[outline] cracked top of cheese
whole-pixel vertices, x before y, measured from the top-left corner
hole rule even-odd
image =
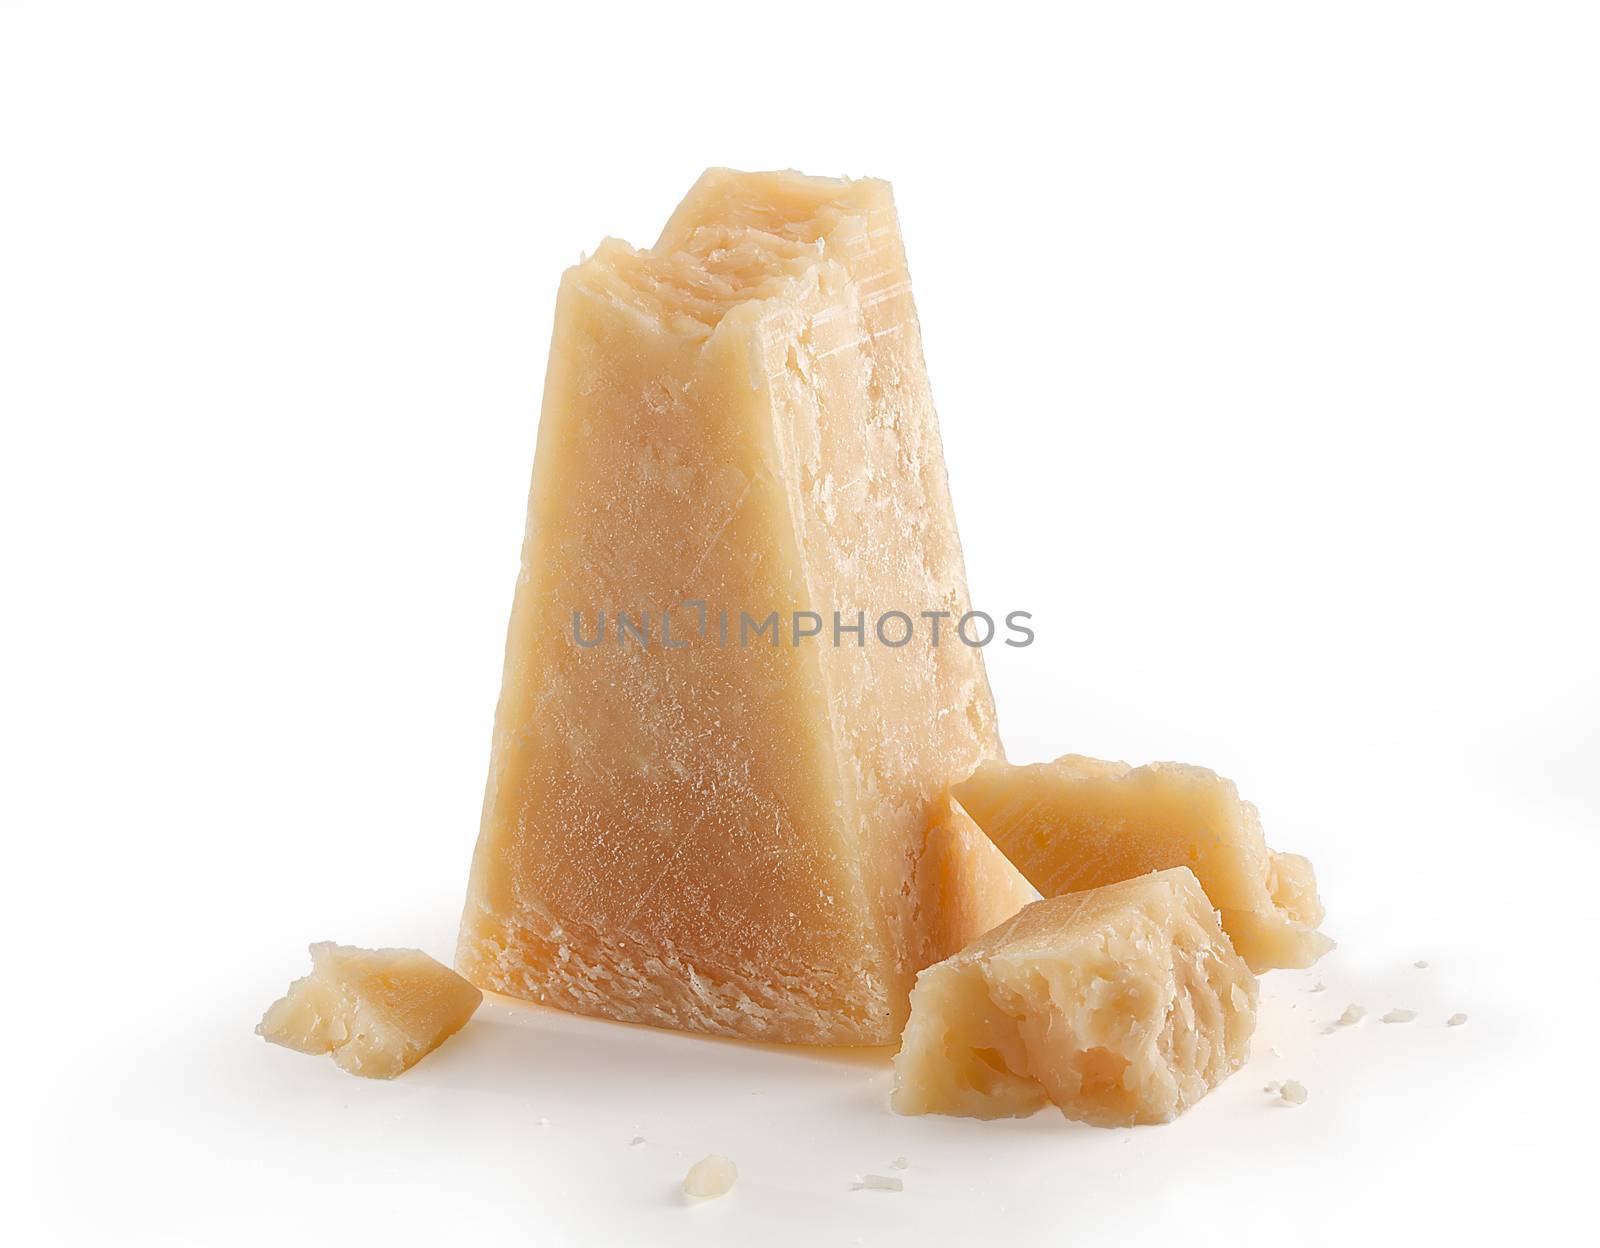
[[[889,184],[873,179],[852,181],[809,177],[791,172],[755,174],[716,169],[706,172],[673,215],[653,248],[639,252],[620,240],[607,237],[581,269],[582,279],[675,333],[696,341],[709,337],[729,311],[744,304],[788,297],[825,275],[842,284],[849,281],[847,252],[868,248],[868,222],[875,208],[892,204]]]

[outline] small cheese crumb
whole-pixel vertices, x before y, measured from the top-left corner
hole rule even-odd
[[[539,1117],[536,1124],[540,1127],[544,1127],[549,1125],[550,1121],[547,1117]]]
[[[1322,981],[1317,981],[1310,990],[1312,992],[1322,992],[1326,990],[1326,986]]]
[[[683,1193],[691,1198],[710,1199],[722,1196],[732,1188],[737,1178],[737,1168],[731,1160],[722,1155],[708,1155],[697,1162],[689,1169],[682,1186]]]
[[[903,1182],[900,1178],[883,1176],[872,1174],[866,1174],[854,1186],[854,1190],[878,1190],[899,1192],[903,1190]]]
[[[1447,1025],[1452,1027],[1459,1026],[1467,1022],[1468,1016],[1464,1013],[1457,1013],[1452,1015],[1447,1021]]]
[[[1424,960],[1416,960],[1413,965],[1418,969],[1427,969],[1429,965],[1428,961]]]
[[[1336,1022],[1336,1026],[1350,1026],[1357,1023],[1367,1015],[1367,1008],[1358,1004],[1349,1004]]]
[[[1270,1057],[1277,1058],[1281,1057],[1281,1054],[1275,1045],[1268,1048],[1267,1052]]]
[[[629,1142],[629,1147],[635,1147],[645,1143],[645,1137],[641,1136],[634,1136]]]
[[[1279,1093],[1281,1100],[1285,1103],[1291,1105],[1301,1105],[1307,1100],[1308,1094],[1307,1089],[1297,1081],[1291,1080],[1283,1083]]]
[[[1407,1023],[1417,1018],[1417,1011],[1403,1008],[1397,1008],[1391,1010],[1382,1017],[1381,1021],[1385,1023]]]
[[[901,1156],[895,1159],[892,1164],[893,1168],[904,1170],[908,1167],[908,1158]]]
[[[1282,1086],[1280,1082],[1273,1081],[1263,1086],[1263,1092],[1272,1095],[1277,1095],[1280,1091]]]

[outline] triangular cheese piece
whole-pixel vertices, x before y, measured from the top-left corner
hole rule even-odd
[[[970,604],[895,210],[887,183],[713,170],[700,179],[650,251],[608,239],[561,284],[483,820],[457,958],[475,984],[581,1013],[708,1032],[790,1042],[876,1044],[894,1041],[934,923],[917,874],[930,821],[939,819],[945,784],[1001,752],[981,651],[955,634]],[[945,873],[971,889],[964,940],[1009,916],[1015,872],[990,846],[976,868]]]

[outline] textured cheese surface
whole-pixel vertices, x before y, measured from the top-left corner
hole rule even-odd
[[[311,945],[312,973],[290,985],[287,995],[268,1008],[256,1031],[269,1041],[309,1054],[332,1054],[336,1064],[350,1073],[373,1078],[391,1078],[408,1069],[466,1024],[483,999],[481,991],[422,951],[407,949],[365,950],[327,942]]]
[[[888,184],[712,170],[697,183],[649,251],[608,239],[561,283],[483,817],[461,932],[457,965],[478,985],[582,1013],[721,1034],[802,1043],[892,1043],[926,945],[917,860],[945,784],[1001,751],[980,649],[943,644],[833,643],[833,613],[872,625],[884,612],[966,611],[965,576],[894,207]],[[598,613],[651,617],[650,644],[596,625]],[[777,611],[785,636],[739,644],[742,613],[759,623]],[[791,614],[809,610],[827,620],[825,636],[792,644]],[[599,645],[574,644],[574,612]],[[671,611],[672,649],[660,637],[662,612]]]
[[[1202,767],[1156,762],[1139,768],[1068,754],[1052,763],[1022,766],[991,761],[953,790],[978,824],[1046,897],[1073,892],[1180,865],[1191,868],[1220,914],[1234,947],[1254,971],[1308,967],[1334,944],[1316,929],[1324,915],[1310,862],[1299,855],[1275,852],[1266,847],[1256,806],[1240,799],[1235,784]]]
[[[985,1118],[1026,1115],[1052,1101],[1067,1117],[1102,1127],[1169,1122],[1247,1061],[1257,999],[1256,979],[1234,951],[1191,871],[1181,868],[1034,903],[959,954],[922,972],[912,997],[912,1011],[895,1064],[894,1109],[907,1115],[934,1112]]]

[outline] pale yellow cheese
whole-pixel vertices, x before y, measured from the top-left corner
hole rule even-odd
[[[1166,1122],[1187,1109],[1247,1060],[1257,1001],[1256,979],[1234,951],[1191,871],[1180,868],[1034,903],[960,953],[922,972],[912,996],[912,1011],[896,1062],[892,1108],[907,1115],[934,1112],[985,1118],[1026,1115],[1052,1101],[1067,1117],[1103,1127]]]
[[[1181,864],[1192,869],[1218,911],[1235,948],[1253,970],[1308,967],[1335,943],[1316,929],[1324,915],[1310,862],[1300,855],[1273,852],[1266,846],[1256,806],[1240,798],[1235,784],[1202,767],[1157,762],[1139,768],[1068,754],[1052,763],[1022,766],[990,761],[953,790],[980,827],[1046,897],[1091,888]]]
[[[960,951],[972,941],[1040,897],[1038,893],[980,829],[952,795],[946,794],[936,803],[918,862],[916,877],[919,910],[916,928],[923,941],[917,960],[919,965],[930,965]]]
[[[918,857],[946,784],[1001,751],[981,651],[951,637],[969,599],[894,204],[887,184],[715,170],[702,177],[647,252],[610,239],[562,280],[481,829],[462,925],[457,964],[478,985],[582,1013],[721,1034],[804,1043],[892,1043],[905,1017],[907,994],[942,918],[923,907]]]
[[[719,1155],[709,1155],[694,1164],[687,1173],[682,1185],[684,1195],[694,1199],[712,1199],[724,1195],[731,1190],[737,1180],[737,1167],[729,1158]]]
[[[1280,1099],[1288,1105],[1295,1106],[1305,1103],[1308,1098],[1308,1092],[1304,1085],[1294,1080],[1290,1080],[1283,1083],[1279,1092]]]
[[[432,958],[415,949],[367,950],[325,942],[311,945],[312,973],[292,983],[286,995],[269,1008],[256,1029],[267,1041],[310,1054],[332,1054],[335,1063],[347,1072],[371,1078],[392,1078],[411,1067],[465,1025],[482,1001],[483,992]]]

